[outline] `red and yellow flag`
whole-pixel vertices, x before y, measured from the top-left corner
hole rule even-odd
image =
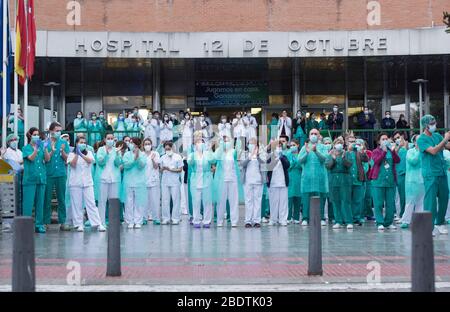
[[[35,48],[36,44],[36,30],[34,12],[34,0],[28,0],[26,4],[24,0],[18,0],[17,6],[16,29],[15,69],[19,77],[19,81],[23,85],[26,79],[31,79],[34,73]]]

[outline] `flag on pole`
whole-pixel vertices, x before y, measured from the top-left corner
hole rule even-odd
[[[3,32],[0,31],[1,35],[0,46],[0,51],[3,51],[3,45],[5,41],[7,45],[7,50],[6,61],[7,69],[5,75],[3,72],[3,66],[0,66],[0,73],[2,80],[6,78],[6,114],[8,114],[10,110],[11,98],[10,86],[11,82],[11,77],[13,66],[13,61],[11,41],[10,31],[9,24],[9,6],[7,2],[7,17],[6,21],[3,20],[3,14],[0,14],[0,25],[4,26],[3,23],[6,22],[7,32],[6,42],[3,37]],[[0,87],[0,98],[3,99],[3,88]],[[0,116],[3,116],[3,105],[0,105]],[[3,1],[9,2],[6,0],[0,0],[1,9],[3,12]],[[2,56],[2,62],[3,60],[3,54]]]
[[[34,73],[34,64],[36,48],[36,32],[34,8],[34,0],[28,0],[27,3],[23,0],[18,0],[16,23],[16,31],[15,70],[19,76],[19,80],[22,85],[24,85],[26,79],[31,79]]]

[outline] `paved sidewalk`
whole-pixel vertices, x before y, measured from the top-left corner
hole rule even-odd
[[[378,232],[373,223],[368,223],[351,231],[345,229],[333,230],[330,225],[322,229],[324,275],[320,277],[307,277],[308,228],[297,225],[281,227],[264,225],[261,229],[231,228],[192,229],[185,216],[182,223],[176,226],[160,226],[148,225],[139,230],[129,230],[122,226],[122,277],[106,278],[107,233],[87,231],[83,233],[61,232],[53,225],[47,234],[36,235],[36,273],[38,290],[53,289],[57,285],[65,285],[74,280],[73,269],[79,262],[81,288],[72,289],[99,291],[98,285],[120,285],[124,290],[143,289],[151,290],[164,289],[182,289],[194,284],[197,290],[219,287],[227,288],[238,285],[247,290],[267,288],[271,290],[281,289],[315,290],[319,289],[350,290],[379,290],[384,288],[403,290],[409,287],[410,275],[411,231],[405,230]],[[450,289],[450,237],[442,234],[434,239],[436,279],[438,289]],[[0,291],[10,290],[11,273],[12,233],[1,233],[0,238]],[[367,284],[367,274],[379,268],[381,285]]]

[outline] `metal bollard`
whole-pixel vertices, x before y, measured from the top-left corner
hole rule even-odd
[[[109,199],[109,211],[108,218],[109,216],[108,235],[107,260],[107,269],[106,276],[121,276],[121,263],[120,240],[120,204],[119,199]]]
[[[435,278],[434,257],[432,233],[433,229],[432,214],[431,212],[415,212],[412,216],[411,226],[412,234],[412,252],[411,275],[411,290],[414,292],[435,292]]]
[[[33,218],[29,217],[23,217],[19,216],[14,218],[13,225],[13,248],[12,271],[12,292],[35,292],[35,255],[34,232],[34,225]]]
[[[14,177],[15,191],[15,215],[17,216],[21,216],[23,215],[22,196],[22,188],[21,179],[22,181],[21,173],[16,173]]]
[[[323,276],[322,261],[322,249],[320,215],[320,196],[312,196],[310,199],[310,208],[309,231],[309,241],[308,264],[308,275],[316,275]]]

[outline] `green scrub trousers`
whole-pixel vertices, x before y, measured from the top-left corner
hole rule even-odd
[[[350,197],[351,189],[351,185],[340,185],[338,186],[332,186],[330,189],[331,198],[333,205],[336,224],[341,224],[339,225],[348,224],[352,224],[353,222],[351,206]]]
[[[64,176],[62,177],[47,177],[47,184],[45,193],[44,210],[44,220],[45,224],[51,224],[51,203],[53,195],[53,190],[55,186],[56,189],[56,196],[58,203],[58,224],[64,224],[66,220],[65,194],[66,192],[66,177]]]
[[[43,226],[43,217],[44,201],[46,185],[44,184],[30,184],[28,185],[23,185],[23,215],[26,216],[32,217],[33,207],[35,208],[35,227]]]
[[[329,196],[327,196],[320,199],[320,201],[321,213],[324,214],[325,208],[325,204],[327,201],[328,205],[328,220],[331,221],[335,220],[335,216],[334,211],[333,204],[330,199]]]
[[[372,186],[372,194],[373,198],[375,215],[377,226],[382,225],[386,227],[391,225],[393,223],[395,210],[395,191],[396,191],[395,187],[386,187]],[[383,218],[383,205],[385,208],[385,215]]]
[[[441,225],[445,224],[445,218],[448,202],[449,197],[448,182],[446,176],[432,176],[428,177],[424,177],[425,192],[424,201],[424,211],[430,211],[432,214],[433,221],[435,225]]]
[[[310,197],[313,196],[320,196],[320,201],[325,200],[326,196],[327,198],[327,193],[305,193],[302,195],[303,203],[303,211],[302,220],[305,221],[309,222],[310,201]],[[325,220],[324,213],[324,206],[321,206],[320,209],[321,220]]]
[[[398,175],[397,178],[397,192],[399,193],[400,205],[400,218],[402,217],[405,209],[405,176],[404,174],[402,175]]]
[[[372,217],[374,216],[373,211],[372,188],[371,183],[372,182],[369,181],[365,182],[365,194],[364,201],[363,206],[364,204],[363,213],[363,217]]]
[[[366,187],[364,183],[361,185],[352,185],[351,190],[351,209],[353,216],[353,222],[360,222],[361,219],[363,219],[363,209],[365,202],[365,195]]]
[[[288,199],[288,205],[289,209],[288,214],[288,220],[290,220],[292,219],[296,221],[300,221],[300,211],[302,203],[302,198],[297,196],[293,196]]]

